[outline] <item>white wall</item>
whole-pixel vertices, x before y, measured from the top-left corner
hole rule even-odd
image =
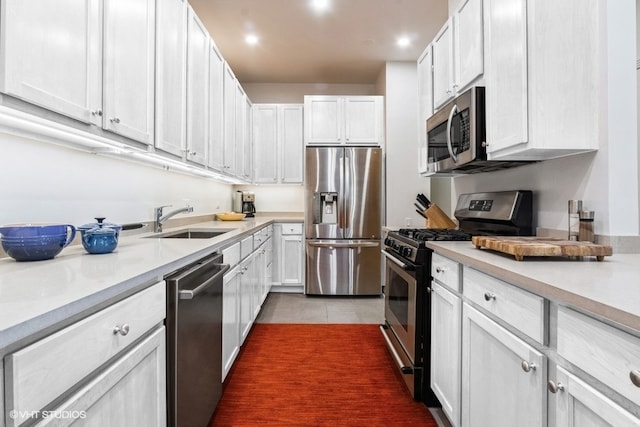
[[[418,161],[417,157],[418,143],[418,124],[417,63],[412,62],[387,62],[384,72],[379,80],[379,85],[384,85],[386,126],[386,225],[393,226],[409,226],[421,228],[425,226],[425,220],[415,212],[414,204],[416,193],[429,193],[429,179],[421,178],[418,174]]]
[[[327,84],[323,83],[293,84],[263,83],[243,83],[243,87],[247,95],[253,103],[304,103],[304,95],[377,95],[375,85],[371,84]]]
[[[304,185],[288,185],[234,185],[233,190],[251,191],[255,193],[256,202],[255,203],[257,212],[304,212]]]
[[[231,209],[231,185],[217,183],[207,179],[189,176],[124,161],[78,151],[8,135],[0,134],[0,144],[2,148],[2,165],[0,169],[0,224],[26,222],[61,222],[79,225],[93,221],[95,216],[105,216],[109,222],[122,223],[153,220],[153,207],[168,205],[178,208],[186,205],[185,198],[194,208],[194,216]]]

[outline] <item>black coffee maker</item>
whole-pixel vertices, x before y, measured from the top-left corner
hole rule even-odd
[[[243,191],[237,190],[234,196],[233,205],[233,211],[235,212],[244,213],[248,217],[254,217],[256,212],[255,205],[255,196],[254,192]]]

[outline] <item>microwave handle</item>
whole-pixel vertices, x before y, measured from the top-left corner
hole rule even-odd
[[[452,119],[454,115],[458,112],[457,104],[454,104],[450,112],[447,123],[446,137],[447,141],[447,148],[451,158],[455,164],[458,160],[458,159],[456,154],[453,151],[452,143],[451,138],[451,129]]]

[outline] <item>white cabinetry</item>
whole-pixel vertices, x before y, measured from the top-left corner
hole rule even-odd
[[[96,413],[95,421],[109,415],[104,411],[120,412],[116,416],[135,412],[154,417],[152,425],[163,425],[166,421],[164,328],[160,328],[161,341],[155,339],[140,352],[135,348],[128,354],[123,353],[161,324],[166,316],[165,283],[161,282],[5,357],[5,401],[7,410],[15,410],[19,416],[5,420],[9,426],[19,425],[28,420],[29,413],[47,408],[54,402],[65,401],[74,408],[84,409],[90,406],[90,400],[103,402],[90,410]],[[76,395],[70,397],[66,396],[73,387],[88,380],[89,384]],[[141,404],[138,402],[140,390],[147,390]],[[114,357],[114,361],[103,369],[102,364]],[[140,416],[131,415],[135,420]]]
[[[223,309],[222,348],[222,380],[224,381],[234,362],[239,352],[240,347],[239,316],[239,298],[240,266],[230,269],[224,276],[223,283]]]
[[[546,359],[544,355],[466,303],[463,303],[462,388],[462,425],[466,427],[477,426],[494,426],[498,427],[527,426],[546,426]]]
[[[274,271],[274,281],[271,292],[303,292],[304,288],[304,248],[303,223],[279,223],[274,225],[274,261],[276,264],[276,271]]]
[[[612,401],[573,374],[558,366],[555,381],[549,381],[549,390],[553,393],[549,402],[552,406],[555,402],[555,427],[611,426],[640,426],[640,420]]]
[[[155,0],[146,0],[91,2],[66,0],[61,3],[33,0],[9,1],[2,2],[1,24],[2,30],[1,37],[2,75],[0,79],[0,90],[32,103],[151,146],[154,138]]]
[[[490,159],[509,160],[542,160],[597,149],[601,131],[609,106],[601,100],[606,97],[607,85],[601,77],[609,72],[610,62],[607,56],[607,34],[601,30],[606,26],[608,2],[574,0],[558,2],[551,0],[486,0],[487,47],[486,60],[487,152]]]
[[[104,71],[103,88],[104,100],[103,127],[107,130],[146,144],[153,144],[154,111],[155,19],[155,0],[108,1],[104,2]]]
[[[187,144],[186,159],[201,165],[207,165],[207,158],[209,123],[209,85],[210,81],[209,72],[210,51],[209,44],[209,35],[204,26],[190,6],[188,17],[187,58]]]
[[[433,114],[433,62],[432,45],[429,45],[425,50],[417,61],[418,73],[419,112],[418,125],[418,170],[420,174],[427,174],[427,147],[426,124],[427,119]]]
[[[224,160],[224,84],[225,62],[214,42],[210,39],[209,66],[209,146],[208,165],[213,169],[217,171],[223,171]]]
[[[187,0],[169,0],[157,2],[156,7],[156,96],[155,147],[179,157],[183,156],[186,143],[186,75],[187,23]]]
[[[223,150],[223,172],[234,176],[236,172],[235,166],[236,132],[236,95],[237,91],[236,84],[236,79],[229,65],[225,62],[224,68],[223,89],[224,95]]]
[[[254,183],[303,183],[303,106],[299,104],[254,104],[252,112],[253,128],[253,145],[255,162]]]
[[[334,145],[343,144],[366,145],[382,145],[384,141],[384,115],[383,96],[356,96],[348,97],[326,96],[305,96],[304,109],[304,122],[305,134],[304,139],[306,145]]]
[[[249,129],[251,105],[240,83],[236,81],[235,113],[236,157],[236,176],[245,181],[250,181],[252,176],[251,163],[252,158],[251,153],[251,148],[250,129]]]
[[[92,123],[101,126],[102,120],[96,113],[102,110],[102,91],[101,2],[77,0],[50,1],[34,0],[3,0],[0,15],[1,40],[0,47],[0,91],[86,123]]]
[[[433,80],[434,102],[434,107],[438,108],[444,104],[453,97],[455,90],[453,87],[454,72],[453,55],[453,21],[450,17],[440,30],[432,42],[433,50]]]

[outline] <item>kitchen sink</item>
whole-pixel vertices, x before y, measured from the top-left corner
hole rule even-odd
[[[207,239],[212,238],[226,233],[232,230],[225,230],[197,229],[187,229],[171,232],[163,233],[150,236],[147,238],[162,238],[185,239]]]

